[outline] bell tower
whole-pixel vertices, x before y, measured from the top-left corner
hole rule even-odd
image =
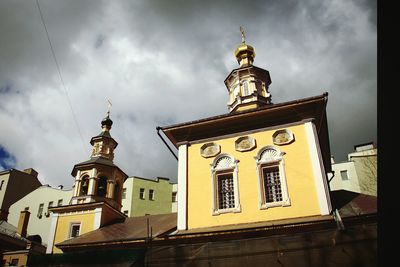
[[[67,239],[73,238],[96,229],[113,222],[124,220],[127,217],[121,212],[122,202],[122,193],[123,183],[129,177],[113,162],[114,156],[114,151],[118,144],[112,137],[110,132],[113,122],[110,118],[110,107],[106,116],[101,122],[101,132],[97,135],[91,138],[90,143],[93,147],[89,160],[78,163],[74,166],[71,174],[74,178],[74,191],[69,205],[56,207],[49,209],[52,213],[50,231],[46,253],[62,253],[62,251],[56,247],[57,244]]]
[[[233,51],[239,65],[239,68],[233,70],[227,77],[224,82],[227,88],[229,95],[228,108],[231,113],[245,110],[252,109],[271,104],[271,95],[268,90],[269,86],[271,83],[271,79],[268,71],[253,65],[254,59],[256,55],[253,47],[246,43],[245,32],[243,27],[239,27],[242,35],[242,43]]]
[[[105,201],[113,207],[120,211],[121,207],[121,194],[124,181],[128,176],[117,166],[113,163],[114,155],[114,151],[118,144],[111,136],[110,132],[113,122],[110,118],[110,112],[108,111],[106,116],[101,122],[101,132],[97,135],[91,138],[90,144],[93,146],[91,155],[89,160],[76,164],[73,169],[71,174],[75,177],[74,189],[73,196],[71,200],[71,204],[89,203],[99,201]]]

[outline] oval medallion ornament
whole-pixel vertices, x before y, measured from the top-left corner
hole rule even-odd
[[[202,146],[201,145],[200,152],[201,156],[202,156],[206,158],[215,156],[219,154],[221,150],[220,145],[217,144],[213,142],[209,143],[207,143]]]
[[[286,129],[282,129],[284,130],[279,130],[274,133],[272,137],[273,139],[273,143],[277,145],[283,145],[288,144],[294,141],[294,136],[292,132]]]
[[[242,152],[251,150],[256,147],[256,141],[253,137],[249,136],[245,136],[238,138],[235,142],[235,147],[236,151],[238,151]]]

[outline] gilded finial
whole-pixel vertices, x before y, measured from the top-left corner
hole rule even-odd
[[[245,41],[246,36],[245,35],[245,31],[244,27],[240,26],[240,30],[242,38],[242,43],[245,43],[246,39]]]

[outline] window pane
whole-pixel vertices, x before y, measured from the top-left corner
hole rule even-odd
[[[149,198],[150,200],[154,200],[154,190],[150,189],[149,192]]]
[[[177,192],[172,192],[172,202],[177,202]]]
[[[221,209],[234,208],[235,206],[234,187],[233,180],[233,176],[230,172],[230,174],[224,174],[218,175],[217,179],[218,187],[218,208]]]
[[[144,188],[140,188],[140,194],[139,195],[140,199],[145,199],[145,189]]]
[[[62,204],[63,200],[61,199],[59,199],[58,202],[58,206],[62,206]]]
[[[349,180],[348,175],[348,174],[347,170],[342,170],[344,171],[340,171],[341,176],[342,180]]]
[[[80,224],[75,224],[71,226],[71,233],[70,237],[75,237],[79,236],[80,226]]]
[[[122,199],[125,199],[126,197],[126,188],[123,188],[122,195]]]
[[[282,201],[283,200],[282,195],[281,183],[280,179],[279,168],[278,166],[274,166],[272,167],[266,167],[262,169],[264,186],[265,200],[266,203]]]
[[[36,215],[41,216],[42,216],[43,211],[44,203],[41,203],[39,206],[38,210],[38,214]]]

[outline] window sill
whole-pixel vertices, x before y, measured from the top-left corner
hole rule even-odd
[[[287,199],[283,201],[268,203],[260,203],[260,209],[262,210],[275,207],[286,207],[291,205],[290,200],[290,198]]]
[[[214,216],[222,214],[231,213],[240,213],[241,211],[241,206],[239,205],[238,207],[225,209],[217,209],[212,211],[212,215]]]

